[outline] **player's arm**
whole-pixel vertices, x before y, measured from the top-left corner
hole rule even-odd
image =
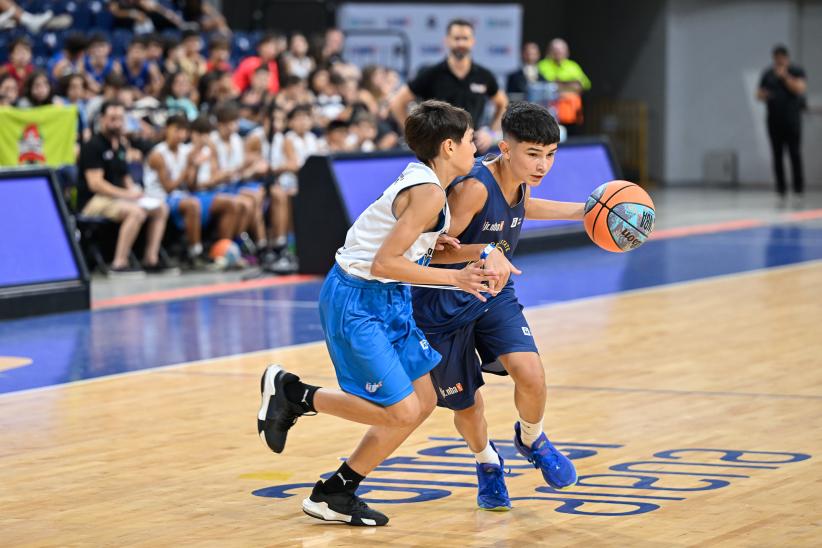
[[[504,112],[508,105],[509,101],[507,96],[503,90],[499,89],[491,98],[491,101],[495,109],[494,115],[489,125],[492,130],[497,131],[501,131],[501,120]]]
[[[157,151],[153,151],[148,158],[148,166],[157,173],[158,178],[164,189],[169,193],[176,189],[181,184],[182,180],[175,180],[170,177],[169,172],[161,154]]]
[[[530,198],[530,187],[527,191],[525,209],[526,219],[537,220],[559,220],[582,221],[584,214],[584,203],[568,202]]]
[[[397,222],[376,254],[370,270],[373,276],[411,283],[456,286],[473,294],[482,301],[486,300],[479,292],[485,290],[483,283],[496,280],[496,274],[490,270],[482,270],[482,263],[474,263],[461,270],[438,269],[425,267],[408,260],[404,255],[422,233],[430,229],[431,225],[435,223],[445,203],[445,197],[441,188],[432,184],[424,184],[412,187],[399,195],[395,203],[395,212]]]
[[[447,242],[443,249],[435,252],[431,262],[435,264],[452,264],[479,260],[482,251],[488,243],[462,245],[455,237],[463,233],[473,219],[482,209],[487,199],[487,190],[483,184],[475,179],[466,179],[454,185],[448,196],[448,202],[451,218],[448,234],[453,238],[456,245]]]
[[[389,107],[391,113],[402,129],[408,116],[408,105],[415,99],[415,95],[407,85],[404,85],[390,101]]]

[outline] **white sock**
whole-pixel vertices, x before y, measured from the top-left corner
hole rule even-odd
[[[191,245],[188,250],[189,256],[190,257],[196,257],[202,254],[203,252],[203,247],[201,243],[196,243],[198,244]]]
[[[543,432],[543,428],[542,421],[535,423],[530,423],[520,418],[520,437],[523,444],[530,448],[532,444],[536,441]]]
[[[287,237],[285,236],[279,236],[274,240],[273,245],[274,248],[277,249],[284,247],[287,245]]]
[[[481,452],[475,454],[476,462],[481,464],[484,463],[494,464],[498,466],[501,464],[498,455],[491,446],[489,441]]]

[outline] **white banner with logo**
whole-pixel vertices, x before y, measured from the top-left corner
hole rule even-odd
[[[404,33],[410,46],[410,78],[422,67],[443,61],[446,55],[444,39],[448,22],[455,18],[466,19],[474,24],[476,43],[472,55],[474,60],[496,74],[499,80],[520,66],[522,7],[518,4],[499,4],[493,5],[479,4],[344,3],[337,12],[337,24],[341,29],[350,33],[346,43],[345,57],[358,64],[378,63],[398,68],[403,41],[398,38],[398,33]],[[368,31],[390,31],[384,35],[367,36]]]

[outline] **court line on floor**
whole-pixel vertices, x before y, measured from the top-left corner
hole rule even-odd
[[[318,276],[302,274],[244,281],[230,282],[157,291],[94,301],[92,305],[92,310],[99,310],[133,305],[176,300],[222,293],[230,293],[282,285],[291,285],[319,280]]]
[[[276,352],[280,352],[325,343],[321,340],[284,346],[198,360],[125,372],[85,379],[16,391],[0,393],[0,401],[8,397],[43,392],[57,388],[73,386],[105,381],[127,376],[147,374],[159,371],[167,371],[206,364],[211,362],[244,358]],[[665,290],[671,288],[678,288],[687,285],[767,274],[773,271],[800,269],[822,266],[822,259],[735,273],[647,287],[615,293],[610,293],[566,301],[552,302],[528,307],[526,311],[533,309],[558,308],[571,305],[584,304],[591,301]]]
[[[93,301],[91,310],[99,310],[158,302],[170,301],[222,293],[229,293],[281,285],[289,285],[319,280],[321,276],[298,274],[273,278],[205,285],[150,292]],[[822,218],[822,209],[813,209],[805,211],[795,212],[785,214],[775,221],[748,219],[656,230],[649,240],[659,240],[740,230],[760,227],[789,222],[799,222]]]

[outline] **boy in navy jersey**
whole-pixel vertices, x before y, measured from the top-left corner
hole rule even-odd
[[[487,300],[478,292],[497,280],[493,271],[479,263],[452,270],[428,268],[440,235],[448,230],[450,219],[445,190],[452,180],[471,171],[475,149],[470,117],[466,111],[440,101],[425,101],[412,112],[405,124],[406,140],[420,162],[411,162],[399,177],[363,212],[348,231],[344,245],[336,252],[336,260],[323,285],[320,296],[320,316],[330,356],[342,391],[307,385],[278,365],[268,366],[261,381],[262,402],[258,415],[258,434],[275,453],[283,451],[288,431],[301,415],[321,412],[372,426],[349,458],[328,480],[317,482],[310,496],[303,501],[303,512],[318,519],[370,526],[386,525],[388,517],[366,505],[354,494],[361,480],[400,445],[433,411],[437,399],[429,375],[441,358],[414,323],[411,307],[411,293],[407,283],[457,286],[478,300]],[[456,251],[445,258],[466,262]]]
[[[448,201],[452,216],[448,237],[440,240],[450,246],[435,255],[435,262],[452,263],[448,256],[468,257],[472,260],[483,260],[500,278],[488,286],[492,297],[484,303],[463,292],[421,288],[413,289],[413,305],[416,322],[443,359],[431,374],[438,396],[438,405],[453,409],[455,425],[476,457],[479,491],[477,501],[482,509],[508,510],[511,506],[503,478],[503,461],[488,437],[482,397],[478,390],[483,384],[482,371],[510,375],[515,382],[515,403],[521,419],[514,425],[514,445],[539,470],[549,485],[559,489],[573,485],[577,478],[573,463],[551,444],[542,429],[546,392],[544,369],[528,325],[516,296],[510,274],[521,274],[509,261],[516,247],[523,219],[552,220],[582,220],[585,204],[550,201],[530,197],[530,187],[539,185],[552,166],[559,139],[559,127],[545,107],[527,103],[511,103],[502,118],[503,140],[499,145],[502,154],[478,159],[469,175],[457,179],[448,190]]]

